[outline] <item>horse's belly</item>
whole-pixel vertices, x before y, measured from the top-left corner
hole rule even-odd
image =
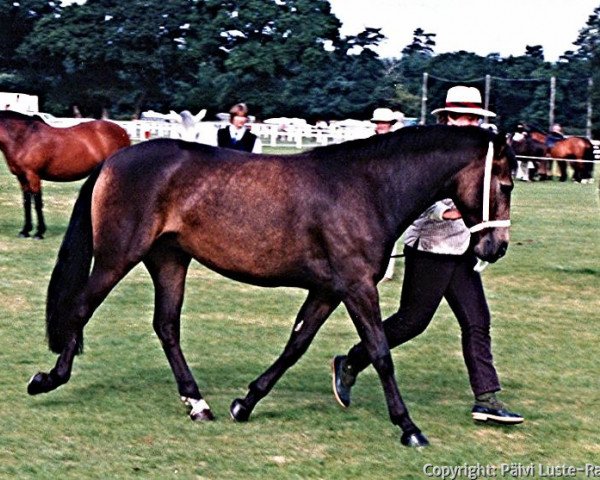
[[[279,234],[260,233],[255,231],[244,231],[239,229],[235,232],[217,232],[189,231],[185,233],[179,232],[179,244],[201,263],[221,272],[226,272],[230,276],[240,275],[266,279],[287,275],[296,270],[303,260],[303,255],[291,239]]]

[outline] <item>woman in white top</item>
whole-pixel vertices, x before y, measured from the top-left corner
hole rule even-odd
[[[443,298],[447,300],[460,325],[461,330],[463,354],[475,400],[471,416],[478,421],[491,421],[508,425],[520,423],[524,420],[521,415],[508,411],[495,395],[501,389],[498,376],[493,364],[490,333],[490,314],[479,272],[474,270],[477,260],[470,248],[470,232],[462,220],[460,213],[449,198],[436,203],[426,210],[405,232],[405,269],[399,311],[383,322],[390,349],[415,337],[427,328]],[[433,111],[440,123],[459,126],[479,125],[484,117],[495,117],[493,112],[483,109],[479,90],[472,87],[456,86],[448,91],[445,107]],[[344,407],[349,407],[351,388],[359,373],[370,364],[366,350],[361,343],[352,347],[346,356],[335,356],[333,363],[333,388],[337,401]]]

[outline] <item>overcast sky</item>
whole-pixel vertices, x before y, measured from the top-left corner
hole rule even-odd
[[[399,57],[402,49],[412,41],[413,33],[416,28],[421,28],[427,33],[435,33],[436,46],[434,52],[438,54],[463,50],[485,56],[491,53],[498,53],[503,57],[524,55],[526,45],[542,45],[546,60],[554,62],[566,51],[574,49],[573,43],[595,8],[600,7],[600,0],[330,0],[333,12],[343,24],[341,31],[343,35],[355,34],[367,27],[381,28],[387,40],[381,44],[378,53],[385,57]]]

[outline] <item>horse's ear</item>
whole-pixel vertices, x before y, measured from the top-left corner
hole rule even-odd
[[[512,148],[508,141],[508,134],[503,130],[499,130],[496,132],[489,130],[489,141],[493,143],[494,151],[494,163],[496,164],[498,160],[500,160],[506,157],[509,161],[511,168],[512,169],[516,167],[516,162]],[[515,167],[513,167],[513,160],[515,164]]]
[[[507,141],[507,133],[500,133],[495,136],[494,142],[494,160],[499,160],[506,157],[509,163],[510,169],[513,170],[517,168],[517,162],[515,154],[513,149]]]

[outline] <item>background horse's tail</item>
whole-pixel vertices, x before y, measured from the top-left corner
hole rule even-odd
[[[61,353],[74,329],[82,327],[74,325],[74,317],[73,306],[84,287],[89,276],[93,253],[91,213],[91,201],[93,189],[101,169],[101,163],[90,175],[83,185],[73,209],[68,227],[59,250],[56,264],[52,272],[47,294],[46,313],[46,331],[49,348],[56,353]],[[77,353],[81,353],[83,349],[83,337],[82,330],[78,336],[79,341]]]

